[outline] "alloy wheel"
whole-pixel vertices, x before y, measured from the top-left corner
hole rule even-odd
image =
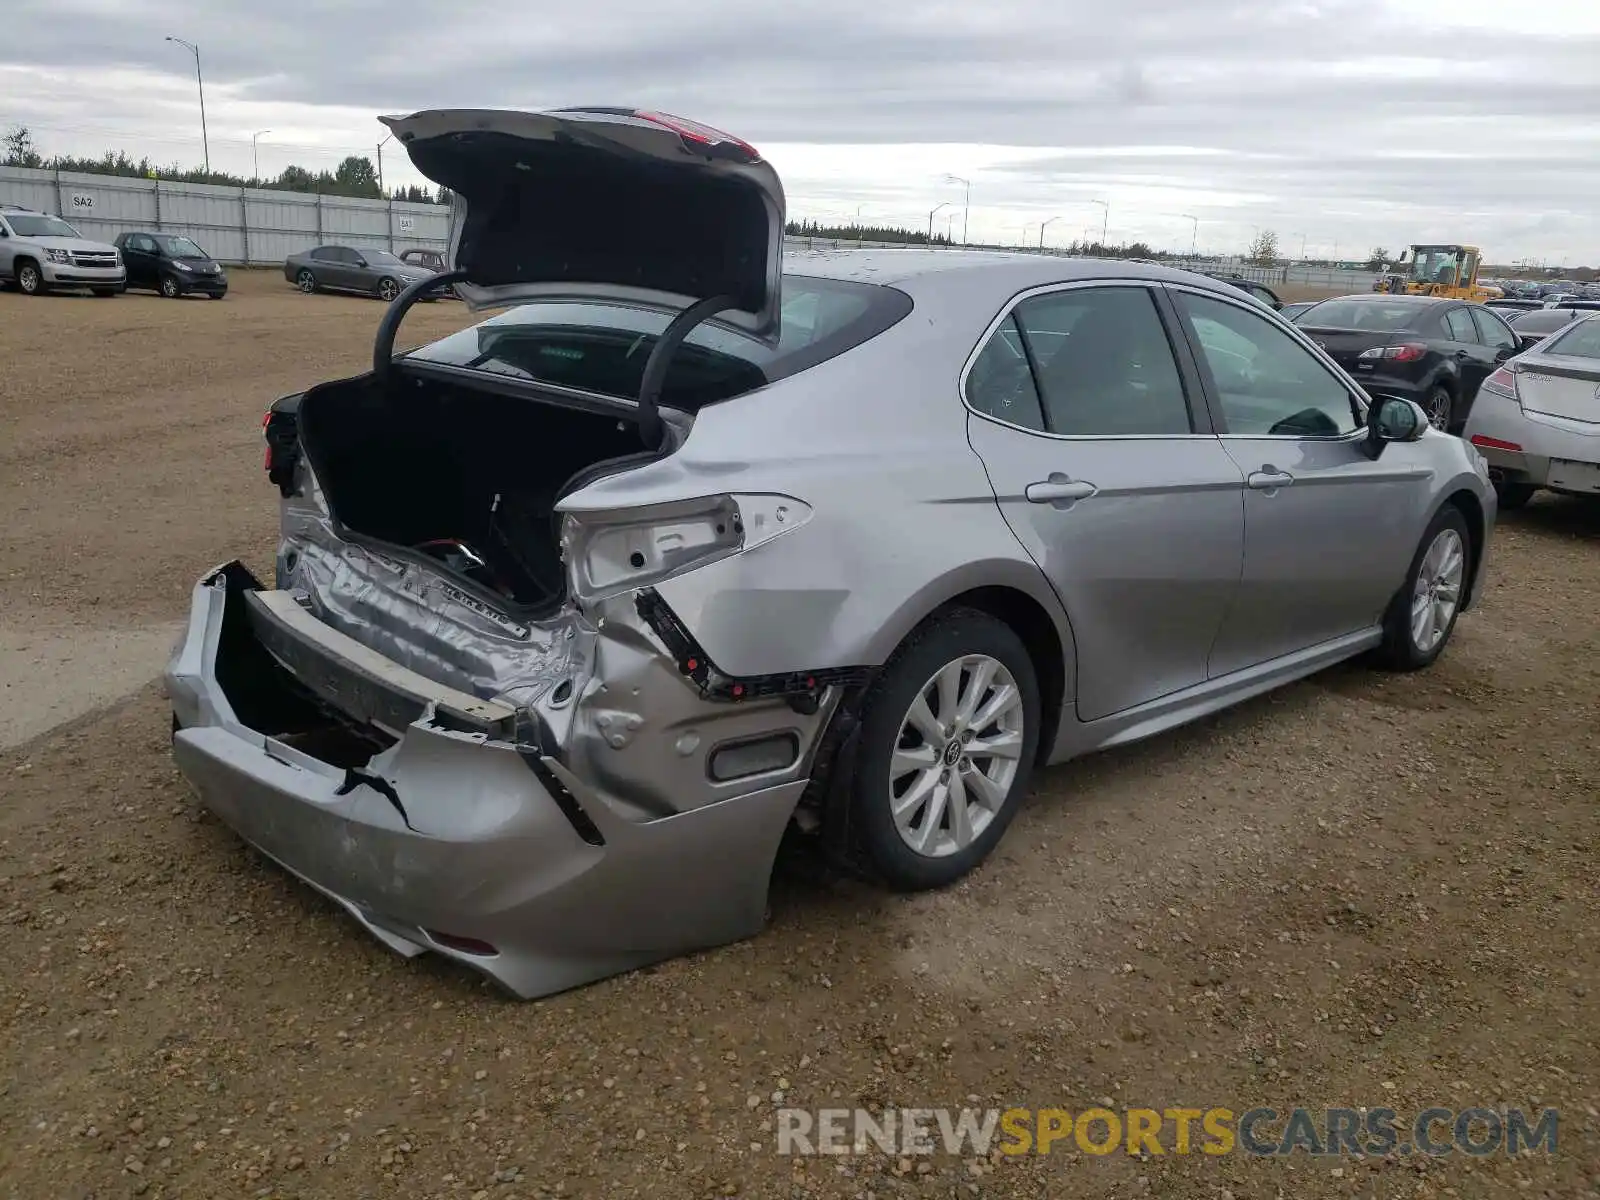
[[[176,281],[171,276],[162,278],[160,289],[162,295],[167,298],[176,298],[180,295],[180,290]]]
[[[309,294],[315,291],[316,287],[316,281],[314,276],[308,269],[299,273],[297,277],[297,284],[302,292]]]
[[[387,302],[391,302],[398,296],[400,289],[397,283],[393,280],[385,278],[380,282],[379,291],[380,298]]]
[[[24,294],[31,295],[37,294],[41,289],[41,278],[38,268],[30,263],[25,263],[18,269],[17,276],[19,288]]]
[[[1447,432],[1451,411],[1451,402],[1449,394],[1442,389],[1437,389],[1428,396],[1426,410],[1430,424],[1438,430]]]
[[[975,653],[953,660],[935,673],[916,695],[902,721],[889,769],[889,802],[897,832],[914,853],[929,857],[945,857],[965,849],[981,836],[1004,805],[1020,768],[1025,739],[1023,694],[1008,669],[995,658]]]
[[[1439,532],[1424,555],[1418,569],[1411,605],[1411,635],[1417,650],[1424,654],[1430,653],[1446,637],[1460,601],[1465,562],[1464,546],[1456,529],[1446,528]]]

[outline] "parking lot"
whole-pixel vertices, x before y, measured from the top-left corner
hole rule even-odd
[[[369,362],[377,301],[296,293],[278,274],[237,272],[227,300],[0,296],[0,936],[0,1195],[12,1197],[789,1197],[1355,1197],[1600,1196],[1600,505],[1544,496],[1500,520],[1487,595],[1433,670],[1403,677],[1343,666],[1177,734],[1047,771],[993,861],[951,891],[905,898],[832,877],[797,852],[783,857],[768,930],[757,939],[531,1004],[511,1002],[446,963],[394,956],[203,813],[168,758],[168,711],[155,679],[199,573],[236,553],[268,571],[278,499],[262,475],[261,413],[274,397]],[[806,1107],[1226,1107],[1559,1108],[1556,1156],[1345,1159],[1090,1155],[1065,1141],[1046,1157],[781,1157],[774,1149],[777,1104]],[[435,337],[472,319],[454,302],[413,309],[400,343]]]

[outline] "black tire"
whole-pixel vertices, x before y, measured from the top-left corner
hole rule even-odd
[[[210,294],[210,298],[214,300],[221,300],[225,298],[226,292],[215,292]]]
[[[1442,385],[1436,385],[1427,393],[1422,406],[1434,428],[1448,432],[1454,420],[1454,403],[1450,391]]]
[[[1505,511],[1514,511],[1527,505],[1534,495],[1537,489],[1531,484],[1516,482],[1495,482],[1494,487],[1497,496],[1499,509]]]
[[[378,297],[386,302],[392,302],[400,293],[401,287],[397,280],[387,276],[380,279],[377,290]]]
[[[1451,637],[1470,578],[1472,548],[1466,517],[1454,504],[1445,504],[1434,517],[1423,536],[1407,572],[1404,584],[1392,600],[1384,618],[1383,639],[1378,652],[1379,661],[1388,668],[1401,671],[1413,671],[1429,666],[1440,656]],[[1419,580],[1430,552],[1446,533],[1454,533],[1461,558],[1455,601],[1440,637],[1432,644],[1420,645],[1414,631],[1414,606],[1419,596]]]
[[[318,282],[313,272],[308,269],[301,269],[296,276],[295,282],[300,291],[306,294],[315,293],[319,287]]]
[[[174,299],[181,298],[183,291],[181,283],[174,276],[165,274],[160,278],[158,289],[163,298]]]
[[[986,614],[971,610],[951,610],[927,621],[897,650],[865,701],[850,795],[851,830],[863,859],[889,887],[909,891],[943,887],[964,876],[987,857],[1003,835],[1025,795],[1040,738],[1041,702],[1035,669],[1024,643],[1008,625]],[[899,751],[913,701],[933,685],[936,675],[966,657],[982,655],[1008,671],[1020,696],[1022,735],[1014,775],[1000,800],[991,807],[974,800],[974,808],[961,807],[975,826],[980,817],[987,823],[964,848],[949,830],[952,849],[936,855],[918,852],[900,832],[893,811],[896,781],[891,777],[891,761]],[[973,754],[971,767],[958,744],[953,752],[959,760],[930,744],[932,770],[966,779],[979,758],[997,766],[995,757]],[[951,797],[935,819],[928,808],[917,806],[927,826],[951,821]],[[969,739],[986,731],[974,728],[964,736]]]
[[[14,262],[14,270],[18,288],[25,296],[42,296],[48,289],[39,266],[32,259],[20,258]]]

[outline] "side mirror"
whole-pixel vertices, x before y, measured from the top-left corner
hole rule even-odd
[[[1391,442],[1414,442],[1420,440],[1429,427],[1428,417],[1418,404],[1402,397],[1389,395],[1379,395],[1374,397],[1367,414],[1367,436],[1362,445],[1364,454],[1374,462],[1381,454],[1385,445]]]

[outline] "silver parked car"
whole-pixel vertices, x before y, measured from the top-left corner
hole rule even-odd
[[[898,889],[956,881],[990,854],[1016,813],[1035,767],[1162,732],[1366,651],[1403,670],[1431,664],[1479,592],[1496,509],[1483,459],[1404,399],[1372,399],[1306,336],[1229,284],[1157,266],[1027,255],[866,250],[783,260],[784,198],[778,176],[750,146],[689,121],[610,108],[553,112],[435,111],[387,120],[421,172],[454,193],[450,282],[469,303],[508,311],[398,358],[392,344],[411,292],[385,313],[370,370],[277,402],[266,421],[270,477],[282,493],[282,532],[270,585],[231,561],[195,586],[187,631],[167,671],[177,763],[220,818],[403,955],[432,951],[469,964],[520,996],[541,995],[759,930],[779,838],[795,826]]]
[[[1501,506],[1510,510],[1526,504],[1538,489],[1583,496],[1600,496],[1600,313],[1574,313],[1577,319],[1515,358],[1486,380],[1462,435],[1487,458]]]
[[[332,245],[325,245],[288,256],[284,266],[285,278],[307,294],[327,290],[360,293],[375,296],[387,301],[393,301],[406,286],[436,274],[424,265],[406,262],[386,250]]]

